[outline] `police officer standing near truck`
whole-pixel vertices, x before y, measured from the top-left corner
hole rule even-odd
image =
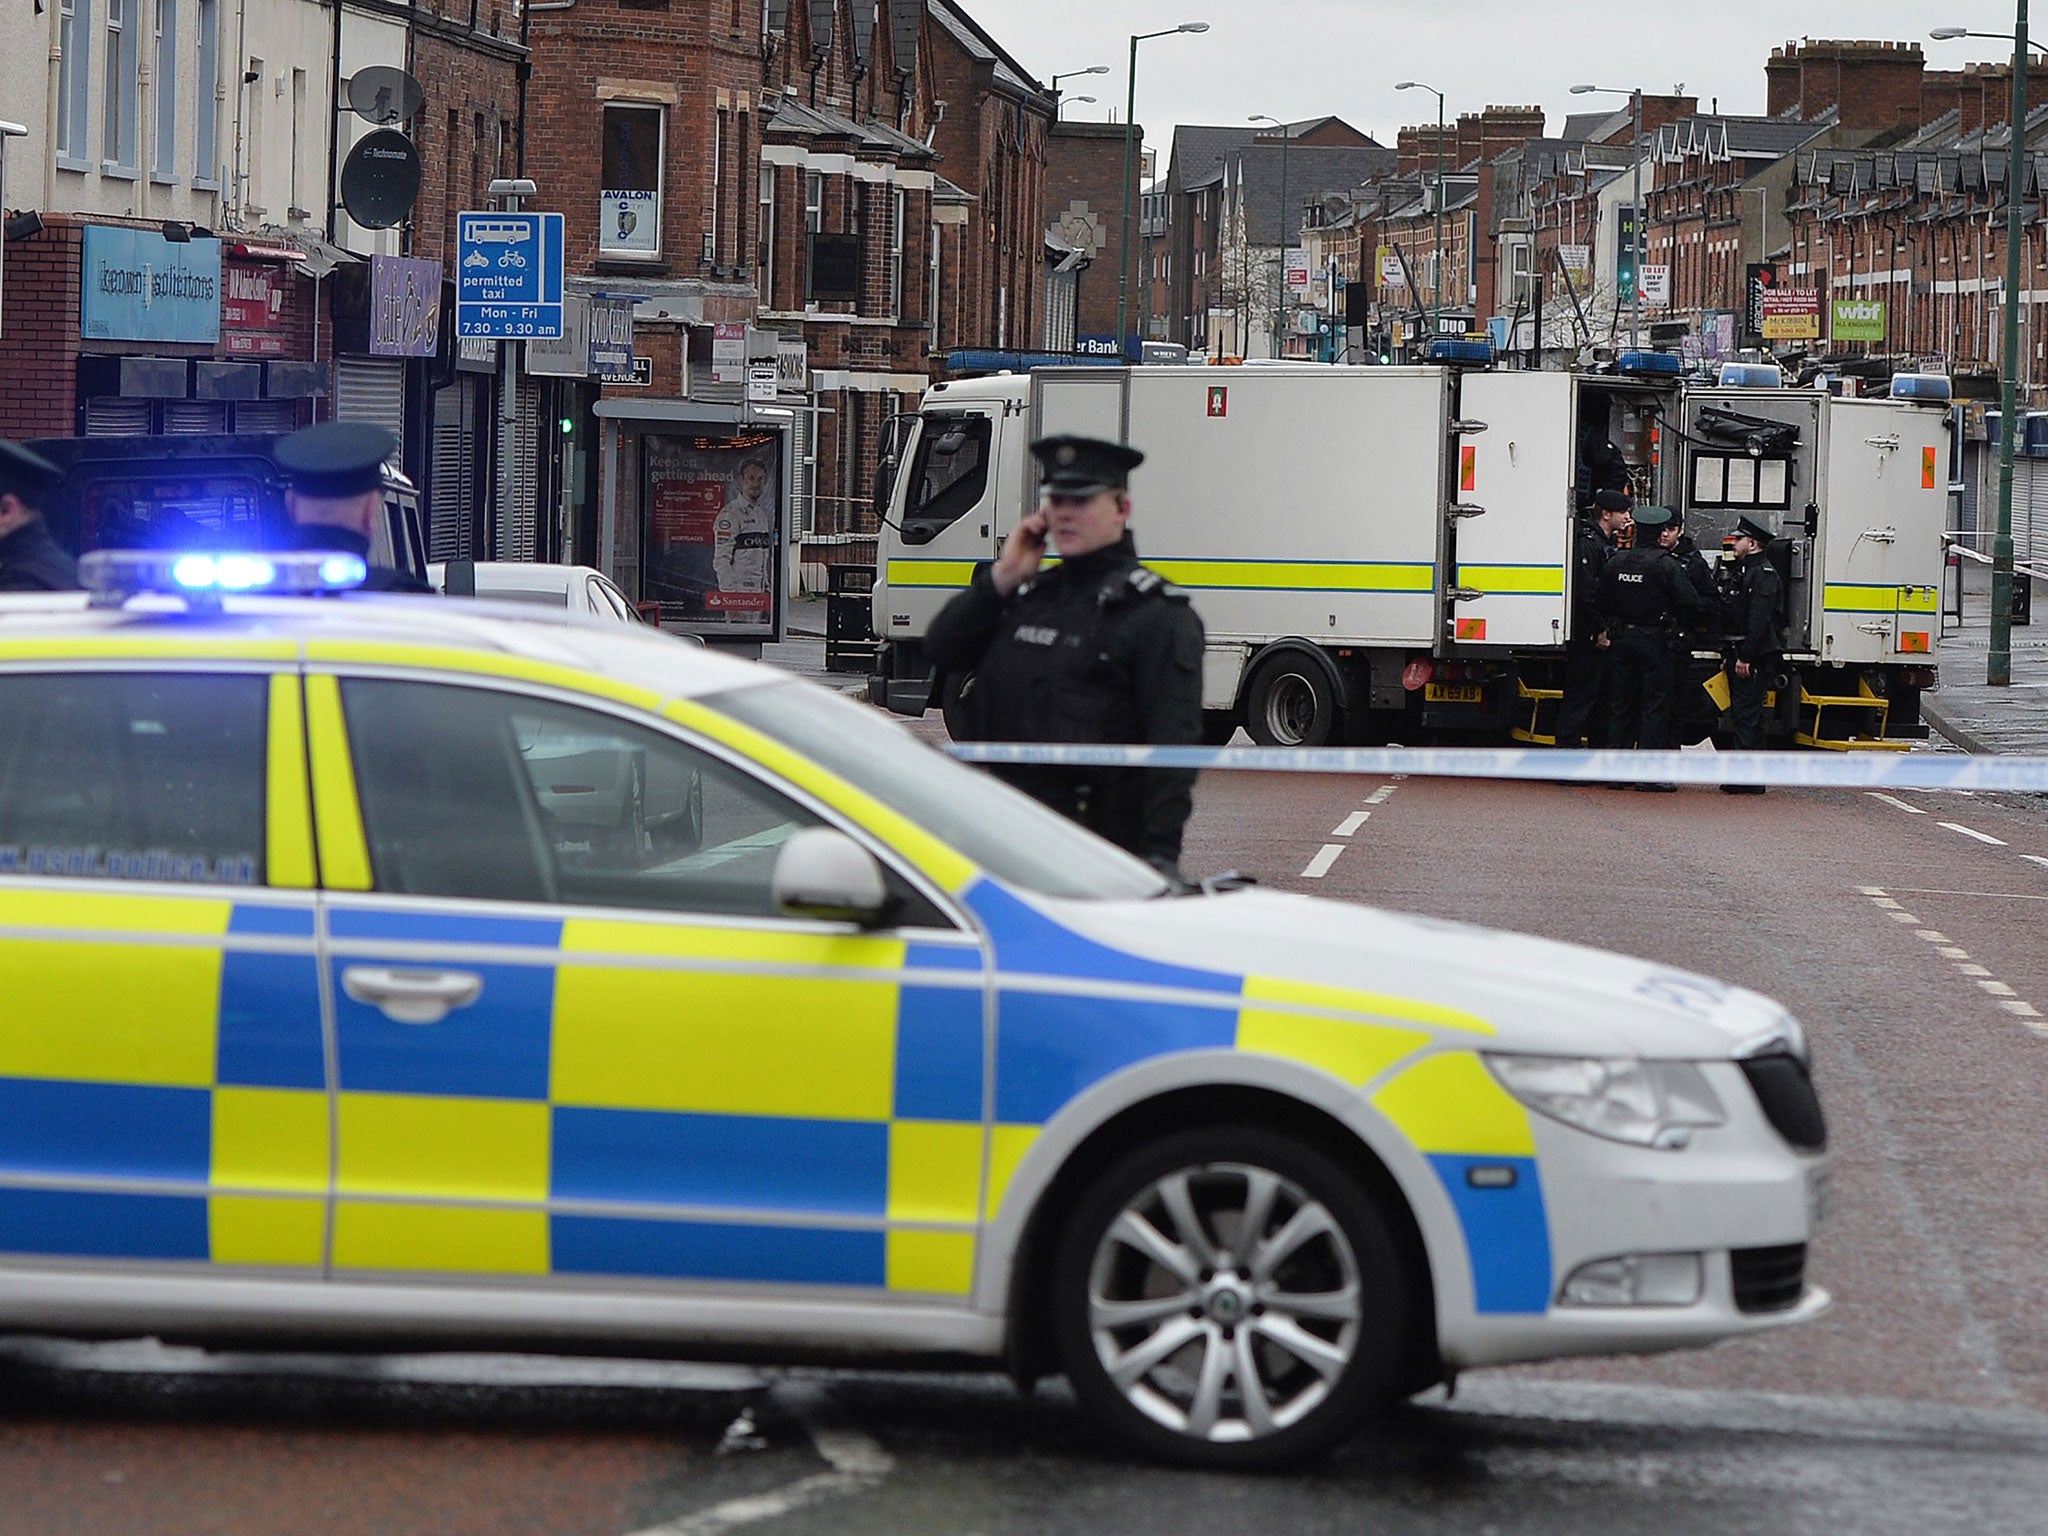
[[[0,440],[0,592],[53,591],[77,589],[80,585],[76,564],[50,533],[43,511],[44,504],[62,476],[57,467],[33,452],[7,440]]]
[[[925,645],[938,673],[965,680],[960,698],[971,739],[1042,743],[1194,745],[1200,743],[1203,629],[1186,596],[1140,563],[1130,533],[1129,476],[1144,456],[1124,444],[1075,436],[1055,436],[1029,445],[1044,474],[1042,506],[1011,531],[996,562],[977,570],[969,588],[949,602],[930,626]],[[996,767],[997,775],[1178,879],[1183,830],[1192,808],[1193,770]],[[1061,559],[1058,567],[1043,571],[1049,541]]]
[[[1555,730],[1555,745],[1567,749],[1606,745],[1608,724],[1608,665],[1611,641],[1600,605],[1600,584],[1607,563],[1616,555],[1619,532],[1629,522],[1632,503],[1625,491],[1602,489],[1593,492],[1590,510],[1579,519],[1575,531],[1572,633],[1566,647],[1562,695]]]
[[[1601,604],[1611,638],[1610,681],[1613,696],[1609,738],[1610,747],[1669,751],[1676,743],[1673,718],[1675,659],[1682,624],[1712,611],[1712,595],[1699,592],[1663,536],[1673,519],[1667,508],[1652,506],[1634,510],[1635,544],[1609,562],[1601,582]],[[1671,783],[1644,783],[1638,789],[1669,792],[1676,788]]]
[[[287,547],[309,551],[332,551],[360,555],[368,565],[367,590],[426,593],[433,589],[405,571],[370,562],[374,530],[384,504],[384,465],[398,450],[398,440],[388,429],[367,422],[331,421],[298,430],[277,441],[272,456],[287,480],[286,506],[293,524]]]
[[[1772,536],[1768,529],[1746,516],[1740,519],[1728,545],[1735,574],[1722,590],[1721,621],[1729,673],[1729,698],[1737,749],[1755,751],[1765,748],[1764,700],[1779,666],[1783,640],[1779,617],[1783,598],[1783,580],[1765,552]],[[1727,793],[1764,793],[1763,785],[1725,784],[1720,787]]]

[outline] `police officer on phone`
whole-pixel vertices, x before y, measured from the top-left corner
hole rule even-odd
[[[57,467],[34,452],[0,438],[0,592],[76,590],[80,584],[76,565],[50,532],[42,509],[62,476]]]
[[[1043,504],[1011,531],[996,561],[977,570],[968,590],[955,597],[931,623],[925,647],[938,673],[964,680],[960,697],[969,739],[1041,743],[1195,745],[1201,740],[1201,671],[1205,632],[1186,596],[1140,563],[1130,533],[1129,477],[1144,455],[1122,444],[1077,436],[1054,436],[1030,444],[1043,472]],[[1190,770],[1017,767],[995,767],[998,776],[1176,877],[1196,774]],[[1049,543],[1060,564],[1044,569]]]
[[[433,589],[407,572],[371,562],[372,536],[384,505],[383,466],[398,449],[398,440],[388,429],[366,422],[330,421],[296,431],[279,440],[272,455],[287,481],[286,503],[293,525],[286,539],[287,548],[357,554],[368,564],[367,590],[426,593]]]
[[[1779,618],[1783,595],[1783,580],[1765,552],[1773,535],[1767,527],[1744,515],[1729,540],[1729,556],[1735,570],[1722,592],[1721,623],[1728,666],[1730,707],[1737,749],[1756,752],[1765,748],[1764,700],[1781,658],[1783,639]],[[1763,785],[1725,784],[1720,787],[1727,793],[1764,793]]]

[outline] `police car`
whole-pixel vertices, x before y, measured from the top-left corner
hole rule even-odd
[[[1813,1318],[1829,1305],[1804,1268],[1829,1185],[1825,1133],[1798,1023],[1765,997],[1644,962],[1514,935],[1255,889],[1183,894],[1128,856],[828,691],[637,628],[430,598],[280,595],[348,584],[363,564],[348,557],[96,554],[85,565],[92,591],[0,602],[0,1328],[241,1343],[596,1349],[686,1356],[986,1364],[1026,1378],[1064,1371],[1084,1404],[1138,1449],[1179,1462],[1246,1468],[1295,1462],[1351,1432],[1371,1408],[1473,1367],[1569,1355],[1698,1346]],[[662,782],[701,782],[701,831],[687,846],[591,836],[576,812],[593,741]]]

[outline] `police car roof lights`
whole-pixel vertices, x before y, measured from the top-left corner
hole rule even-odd
[[[1728,362],[1721,365],[1716,383],[1722,387],[1767,388],[1783,388],[1783,371],[1775,364]]]
[[[1944,403],[1952,400],[1953,390],[1951,379],[1947,375],[1935,373],[1894,374],[1890,387],[1890,397],[1894,399],[1908,399]]]
[[[1678,376],[1683,372],[1683,359],[1676,354],[1644,350],[1631,350],[1620,353],[1616,360],[1616,371],[1627,374]]]
[[[313,595],[345,591],[361,586],[369,575],[366,561],[358,555],[338,551],[280,552],[219,552],[104,550],[90,552],[80,560],[80,577],[94,607],[119,607],[138,595],[180,596],[194,607],[217,607],[224,594]]]
[[[1427,356],[1428,362],[1483,366],[1492,364],[1495,357],[1490,343],[1480,340],[1447,338],[1432,341],[1428,349]]]

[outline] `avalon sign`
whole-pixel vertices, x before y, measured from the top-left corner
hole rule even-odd
[[[1886,339],[1887,323],[1887,306],[1884,300],[1837,300],[1832,303],[1831,337],[1837,342],[1882,342]]]

